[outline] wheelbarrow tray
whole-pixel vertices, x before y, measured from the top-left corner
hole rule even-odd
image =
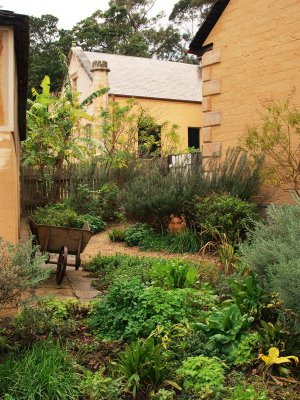
[[[29,222],[30,229],[32,233],[36,238],[38,244],[43,252],[46,251],[50,253],[59,253],[62,246],[68,247],[68,254],[77,255],[83,252],[93,234],[90,230],[55,226],[50,225],[38,224],[30,217]]]
[[[82,229],[55,226],[42,224],[37,224],[30,216],[29,221],[30,229],[35,238],[35,240],[40,247],[42,252],[54,253],[58,253],[57,267],[56,274],[56,281],[59,285],[64,277],[67,265],[75,267],[77,271],[81,264],[81,260],[80,255],[84,250],[93,234],[89,229],[87,224],[84,225]],[[76,256],[75,264],[68,264],[67,262],[69,254]],[[54,263],[49,257],[48,262],[52,264]]]

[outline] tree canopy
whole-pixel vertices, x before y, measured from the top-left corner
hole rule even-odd
[[[90,16],[80,21],[70,30],[58,29],[58,18],[52,15],[43,15],[39,18],[30,16],[30,50],[29,93],[33,87],[37,87],[45,75],[51,76],[51,91],[59,91],[66,72],[65,60],[73,42],[87,51],[95,51],[116,54],[176,61],[193,62],[198,61],[192,56],[187,56],[185,52],[191,39],[202,20],[215,0],[179,0],[174,6],[168,22],[166,22],[164,12],[153,14],[153,7],[157,0],[110,0],[106,10],[97,10]]]

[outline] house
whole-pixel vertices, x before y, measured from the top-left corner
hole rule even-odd
[[[289,96],[293,104],[300,108],[300,0],[217,0],[210,13],[196,34],[190,45],[190,52],[199,56],[201,61],[202,75],[202,92],[203,96],[202,109],[203,127],[202,131],[203,145],[203,157],[209,157],[215,154],[224,154],[227,148],[238,144],[239,137],[244,133],[247,125],[251,126],[261,120],[266,101],[272,99],[276,101],[286,100]],[[283,201],[287,194],[279,190],[272,196],[272,201]]]
[[[188,64],[144,58],[83,51],[80,47],[72,47],[69,57],[69,74],[73,88],[80,93],[80,100],[83,100],[97,90],[103,87],[109,87],[108,95],[95,100],[89,110],[92,115],[97,115],[101,107],[105,107],[111,98],[122,104],[130,98],[135,98],[141,106],[156,118],[158,124],[167,121],[178,126],[178,133],[180,137],[180,146],[182,150],[188,147],[200,148],[200,130],[202,123],[201,103],[202,99],[201,90],[201,73],[197,65]]]
[[[20,162],[20,141],[25,139],[26,131],[26,112],[27,90],[28,63],[29,43],[29,20],[27,16],[13,13],[13,12],[1,10],[0,13],[0,237],[10,242],[17,243],[19,236],[20,210],[19,160]]]

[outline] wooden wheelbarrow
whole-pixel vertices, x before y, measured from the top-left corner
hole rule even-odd
[[[29,224],[32,235],[33,234],[35,242],[39,245],[42,252],[49,252],[49,257],[46,263],[57,264],[56,275],[56,280],[57,284],[60,284],[65,276],[66,266],[73,266],[77,271],[81,264],[81,260],[80,255],[84,250],[93,234],[89,229],[88,223],[84,224],[83,228],[79,229],[38,224],[31,218],[29,218]],[[51,252],[58,254],[58,258],[57,262],[51,261],[50,256]],[[75,264],[68,263],[68,255],[75,255]]]

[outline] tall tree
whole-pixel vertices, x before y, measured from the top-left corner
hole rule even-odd
[[[31,95],[31,89],[34,87],[38,87],[40,83],[45,75],[50,75],[52,80],[52,90],[56,91],[60,90],[64,74],[65,74],[64,59],[71,46],[72,39],[69,31],[63,30],[59,30],[57,26],[58,18],[48,14],[40,17],[30,17],[30,45],[29,68],[29,95]]]
[[[78,44],[85,50],[94,50],[117,54],[145,57],[156,57],[160,59],[176,59],[178,56],[178,44],[181,38],[179,31],[170,24],[166,26],[161,25],[164,13],[159,13],[154,16],[150,16],[150,12],[156,1],[154,0],[111,0],[107,10],[103,11],[98,10],[91,16],[79,22],[73,29],[74,37]]]
[[[169,17],[169,20],[174,22],[176,25],[182,29],[183,33],[182,37],[184,42],[190,42],[195,34],[197,30],[206,17],[216,0],[179,0],[174,6],[172,11]]]

